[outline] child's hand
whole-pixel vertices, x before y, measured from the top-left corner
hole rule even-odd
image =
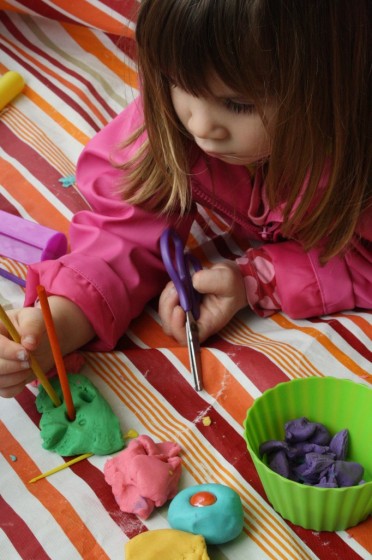
[[[0,396],[5,397],[12,397],[21,392],[26,384],[34,379],[34,375],[30,368],[29,359],[29,352],[37,350],[34,355],[39,361],[42,368],[45,372],[52,366],[53,362],[49,345],[47,341],[46,332],[41,310],[38,308],[24,308],[8,311],[8,315],[11,321],[20,335],[21,339],[20,345],[11,339],[5,326],[0,322]]]
[[[246,293],[243,278],[237,265],[229,260],[197,272],[193,275],[193,285],[203,296],[198,323],[199,331],[199,338],[201,342],[222,329],[238,311],[247,305]],[[181,344],[186,345],[185,322],[185,314],[179,303],[178,293],[171,281],[162,292],[159,302],[159,312],[164,332],[172,336]]]
[[[21,344],[12,341],[4,325],[0,322],[0,397],[12,397],[21,392],[26,384],[35,378],[29,364],[29,351],[33,354],[45,374],[53,367],[54,361],[41,309],[37,307],[28,307],[7,312],[9,317],[21,337]],[[95,334],[90,323],[78,306],[66,298],[57,296],[50,296],[48,299],[61,351],[63,356],[79,348],[91,340]]]

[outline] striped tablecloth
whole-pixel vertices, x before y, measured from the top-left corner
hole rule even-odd
[[[253,560],[366,559],[372,556],[372,518],[349,530],[336,533],[321,533],[302,529],[283,520],[268,503],[254,467],[248,455],[242,432],[242,423],[248,408],[263,391],[285,380],[310,376],[332,376],[351,379],[368,385],[372,378],[372,312],[348,312],[313,320],[293,321],[281,313],[264,320],[242,312],[218,335],[207,341],[202,350],[205,391],[199,394],[192,388],[187,352],[161,331],[155,301],[132,326],[113,353],[84,353],[85,364],[82,372],[91,378],[120,419],[123,432],[133,429],[158,441],[176,441],[182,446],[183,472],[181,486],[215,481],[231,486],[240,494],[244,508],[244,532],[234,542],[208,549],[212,560]],[[86,206],[74,183],[75,162],[84,144],[137,94],[133,35],[136,0],[44,0],[0,0],[0,74],[12,69],[24,75],[27,85],[23,93],[0,113],[0,208],[66,233],[73,213]],[[33,477],[60,464],[64,459],[42,448],[35,402],[36,389],[30,385],[18,398],[0,400],[0,559],[41,560],[124,559],[124,542],[142,531],[168,527],[166,506],[156,510],[146,522],[120,511],[102,474],[106,457],[95,456],[33,485],[27,482]],[[189,238],[189,246],[206,264],[241,253],[238,239],[231,238],[220,218],[201,208]],[[23,304],[23,289],[0,277],[0,299],[5,308]],[[0,256],[0,266],[24,278],[25,266]],[[210,416],[211,426],[204,426],[203,417]]]

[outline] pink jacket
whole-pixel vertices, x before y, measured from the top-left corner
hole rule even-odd
[[[36,285],[43,284],[48,293],[64,296],[79,305],[91,322],[98,337],[89,348],[99,350],[110,350],[125,332],[133,318],[139,315],[148,301],[159,294],[168,280],[159,252],[159,238],[163,230],[171,224],[186,239],[195,215],[195,209],[180,221],[178,215],[170,218],[151,213],[123,202],[117,191],[117,186],[123,179],[123,173],[112,165],[112,161],[121,162],[131,156],[144,138],[140,138],[131,148],[119,149],[118,145],[133,132],[143,120],[141,101],[139,97],[92,139],[83,151],[77,164],[77,182],[82,193],[91,206],[91,211],[79,211],[73,218],[70,232],[71,252],[55,261],[46,261],[30,266],[28,274],[25,305],[32,305],[36,298]],[[366,212],[361,222],[352,249],[343,257],[334,258],[325,266],[319,266],[316,248],[306,253],[296,240],[280,240],[282,217],[279,209],[269,210],[265,200],[263,180],[257,172],[253,185],[248,170],[242,166],[233,166],[199,153],[192,169],[191,187],[194,201],[215,210],[232,223],[234,232],[249,239],[265,241],[264,248],[274,264],[278,291],[283,311],[293,318],[316,316],[356,307],[372,308],[372,211]]]

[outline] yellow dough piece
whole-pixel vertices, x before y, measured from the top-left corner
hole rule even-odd
[[[23,89],[25,85],[25,81],[21,75],[14,71],[7,71],[0,79],[0,110],[4,108],[6,104],[13,100]]]
[[[204,538],[200,535],[195,535],[183,531],[172,529],[161,529],[159,530],[151,530],[140,534],[128,541],[125,546],[125,560],[210,560],[208,555]]]

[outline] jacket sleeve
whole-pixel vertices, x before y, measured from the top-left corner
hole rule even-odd
[[[372,308],[372,241],[361,236],[359,232],[354,237],[351,247],[342,255],[333,258],[323,266],[319,262],[319,250],[315,249],[305,252],[300,243],[293,240],[263,245],[259,250],[252,249],[237,261],[245,279],[248,300],[252,308],[261,315],[268,315],[280,308],[291,317],[297,319],[323,315],[356,308]],[[278,305],[273,305],[273,298],[267,297],[269,284],[272,295],[275,286],[275,301]],[[365,228],[363,233],[368,237],[372,233]],[[268,282],[268,262],[272,264]],[[265,269],[260,269],[265,260]],[[255,280],[252,289],[252,276]],[[260,312],[257,307],[266,311]]]
[[[118,194],[118,184],[123,181],[123,172],[113,165],[112,159],[120,155],[120,161],[131,156],[129,150],[115,154],[116,147],[138,126],[138,107],[133,104],[89,142],[79,159],[77,169],[77,182],[81,191],[91,206],[91,210],[78,212],[72,220],[70,231],[71,252],[55,261],[46,261],[30,266],[28,274],[25,305],[32,305],[37,297],[36,286],[41,283],[49,294],[60,295],[71,300],[79,306],[92,324],[97,336],[96,340],[88,346],[92,350],[108,350],[113,348],[118,340],[125,332],[132,319],[139,315],[149,300],[160,293],[168,278],[160,255],[159,238],[163,230],[177,220],[177,229],[182,237],[186,238],[193,218],[191,214],[181,222],[176,215],[173,220],[125,203]]]

